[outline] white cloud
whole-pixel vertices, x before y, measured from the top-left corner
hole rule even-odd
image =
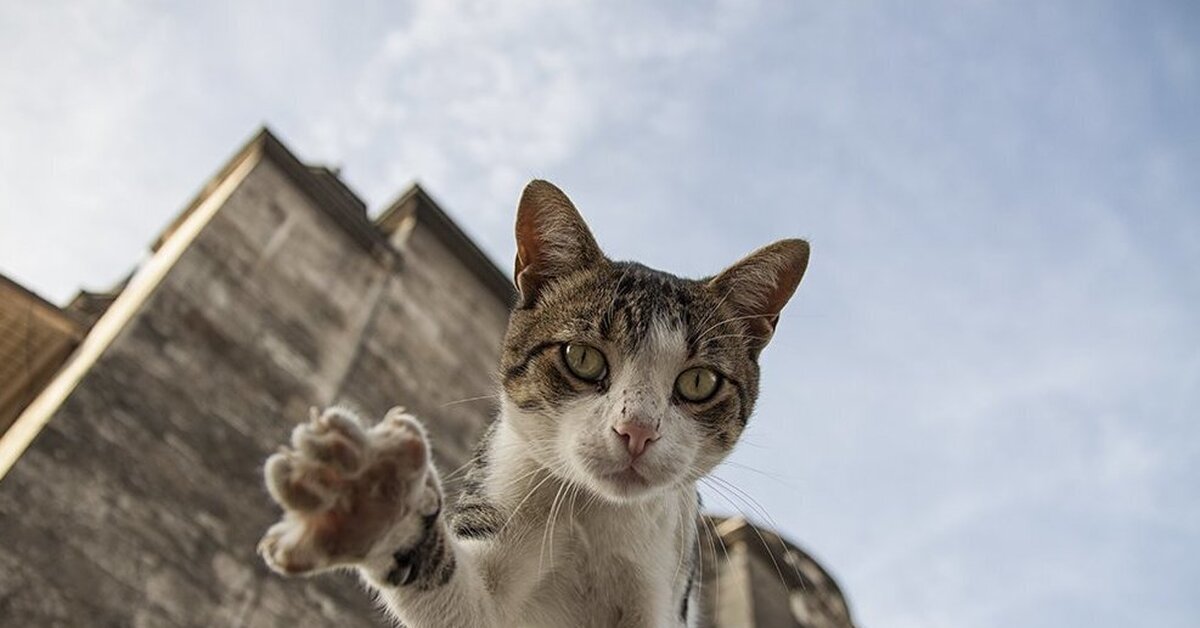
[[[165,60],[155,54],[164,33],[155,18],[105,3],[83,3],[55,6],[7,4],[0,37],[5,41],[0,73],[0,138],[0,221],[0,265],[39,284],[45,282],[52,297],[60,300],[69,292],[61,277],[91,263],[103,267],[109,274],[137,259],[146,242],[146,230],[135,201],[158,192],[159,181],[139,175],[153,167],[139,151],[142,140],[135,134],[167,70]]]
[[[679,133],[690,106],[652,83],[653,73],[683,70],[712,58],[747,21],[749,5],[735,8],[727,3],[693,6],[688,20],[678,20],[647,5],[629,4],[614,12],[606,3],[515,2],[489,3],[423,1],[414,3],[402,25],[387,33],[355,79],[349,103],[315,124],[312,133],[328,153],[384,156],[378,164],[361,158],[347,175],[376,200],[395,193],[401,183],[419,177],[452,208],[472,208],[483,232],[503,232],[518,190],[533,175],[542,174],[577,154],[589,140],[622,119],[647,117],[663,128]]]

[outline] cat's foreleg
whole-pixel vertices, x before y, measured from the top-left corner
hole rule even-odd
[[[351,412],[335,408],[316,415],[293,431],[291,446],[268,458],[265,471],[268,490],[285,511],[282,520],[269,529],[258,548],[270,568],[286,575],[307,575],[340,568],[356,569],[375,588],[391,612],[409,628],[449,628],[497,625],[495,603],[487,593],[470,554],[450,533],[442,509],[441,483],[430,461],[429,443],[419,422],[401,409],[391,410],[379,424],[368,427]]]

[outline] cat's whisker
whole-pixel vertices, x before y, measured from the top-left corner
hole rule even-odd
[[[719,531],[711,520],[705,519],[706,527],[711,528],[711,538],[715,538],[719,544],[725,559],[726,565],[731,562],[727,548]],[[717,579],[718,598],[717,602],[719,610],[720,594],[720,576],[721,568],[717,567],[715,575]],[[714,555],[714,564],[716,564],[716,550],[714,545],[713,553]],[[746,597],[744,601],[748,608],[750,604],[750,600]],[[743,588],[743,595],[748,597],[748,592]]]
[[[755,473],[763,477],[773,480],[790,489],[799,490],[795,484],[787,481],[780,475],[766,472],[756,468],[727,459],[718,465],[718,467],[727,465]]]
[[[686,548],[685,547],[687,537],[685,532],[687,523],[686,519],[690,510],[684,506],[679,509],[679,522],[678,526],[679,544],[678,552],[679,558],[676,569],[671,578],[672,582],[676,582],[679,576],[684,561]]]
[[[465,473],[469,472],[477,462],[486,456],[486,452],[478,452],[457,468],[447,474],[442,478],[445,483],[453,480]]]
[[[600,500],[600,494],[590,491],[589,492],[589,496],[583,507],[585,511],[595,504]]]
[[[567,530],[569,535],[574,529],[576,515],[575,506],[576,499],[579,493],[583,488],[579,485],[572,482],[571,487],[570,506],[568,507],[567,518],[567,523],[573,526]]]
[[[535,467],[514,478],[509,478],[508,482],[514,483],[519,483],[523,480],[542,470],[542,467]],[[467,465],[463,465],[463,467],[459,467],[455,474],[459,473],[462,471],[470,472],[469,461]],[[477,462],[481,457],[485,457],[489,454],[485,451],[472,460]],[[522,449],[522,443],[511,444],[511,449]]]
[[[714,598],[716,607],[714,610],[718,616],[719,611],[721,592],[721,569],[716,550],[716,545],[713,539],[714,532],[711,528],[711,524],[704,516],[698,517],[698,528],[704,532],[709,548],[712,559],[714,585],[716,588],[716,593]]]
[[[550,473],[548,469],[538,467],[524,473],[508,481],[517,484],[529,478],[534,476],[538,473],[543,471]],[[539,487],[534,486],[533,490],[535,490]]]
[[[465,473],[469,473],[476,463],[486,458],[494,452],[486,450],[476,452],[465,462],[457,468],[442,478],[444,482],[455,481]],[[539,441],[531,441],[527,443],[516,442],[506,443],[503,446],[508,450],[523,450],[551,442],[547,439]]]
[[[495,399],[501,396],[497,391],[496,393],[466,398],[445,403],[439,406],[439,408],[444,408],[461,404],[466,403],[488,399]]]
[[[554,553],[555,533],[558,518],[561,514],[562,509],[566,503],[568,495],[572,487],[570,483],[564,482],[559,491],[562,496],[560,500],[557,495],[555,501],[552,505],[548,540],[549,538],[549,556],[552,570],[554,566]]]
[[[728,288],[721,297],[708,311],[702,319],[695,324],[697,328],[706,324],[719,309],[733,292],[733,288]]]
[[[547,511],[546,523],[543,530],[539,553],[539,572],[544,572],[544,564],[543,559],[545,555],[547,544],[547,539],[549,539],[551,558],[551,566],[553,566],[553,521],[560,497],[568,484],[564,483],[560,483],[550,507]]]
[[[582,489],[582,487],[574,484],[574,490],[571,498],[570,515],[573,519],[576,514],[576,499],[579,493]]]
[[[787,583],[782,570],[774,554],[766,540],[757,526],[753,524],[753,519],[732,499],[728,489],[722,489],[719,485],[705,482],[711,488],[745,518],[771,561],[778,575],[781,584],[787,589]],[[705,480],[718,480],[731,488],[735,488],[727,482],[715,476],[708,476]],[[804,583],[797,568],[793,562],[792,566],[798,581]],[[786,555],[790,552],[781,543],[781,548]]]
[[[749,505],[758,514],[764,518],[769,524],[774,525],[772,518],[765,508],[760,503],[738,486],[726,479],[716,475],[708,475],[707,479],[718,482],[729,490],[742,497],[742,501],[743,505]]]
[[[729,334],[724,334],[706,337],[705,340],[712,341],[728,338],[736,338],[753,340],[757,342],[761,342],[768,339],[768,337],[741,333],[731,333]]]
[[[697,512],[692,522],[693,537],[696,548],[696,558],[697,562],[698,578],[694,585],[697,587],[697,600],[703,600],[704,566],[702,547],[700,543],[699,530],[699,522],[703,515]]]
[[[724,478],[714,475],[707,476],[713,480],[719,482],[742,497],[743,503],[747,504],[754,510],[771,526],[776,529],[779,529],[778,524],[764,506],[745,490],[728,480]]]
[[[543,484],[555,476],[546,470],[546,477],[532,487],[518,503],[500,530],[501,535],[505,531],[522,507],[529,499]],[[539,468],[534,471],[542,471],[545,469]]]
[[[715,476],[711,476],[742,496],[745,501],[762,516],[773,529],[777,530],[782,529],[763,505],[746,491],[726,479]],[[791,567],[796,578],[802,589],[807,589],[806,579],[802,575],[795,560],[791,559],[793,555],[791,550],[777,533],[775,537],[778,541],[784,557]]]
[[[762,546],[767,553],[775,569],[781,585],[787,587],[786,580],[783,575],[782,571],[772,553],[769,546],[754,524],[752,519],[735,503],[731,499],[719,486],[705,482],[706,486],[710,488],[745,519],[747,523],[757,536]],[[708,477],[701,480],[702,482],[712,478]]]
[[[742,320],[769,318],[769,316],[762,314],[755,314],[751,315],[746,315],[731,317],[715,323],[696,336],[696,344],[703,340],[710,331],[724,325]]]

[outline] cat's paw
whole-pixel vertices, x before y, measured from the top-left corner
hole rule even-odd
[[[392,409],[380,423],[368,428],[353,413],[336,407],[318,414],[315,410],[310,420],[294,429],[290,446],[268,458],[265,468],[266,484],[271,495],[284,510],[283,518],[269,529],[257,547],[267,564],[278,573],[296,575],[361,564],[376,555],[391,554],[397,548],[420,539],[423,518],[439,511],[441,499],[436,474],[431,470],[429,446],[422,426],[401,408]]]

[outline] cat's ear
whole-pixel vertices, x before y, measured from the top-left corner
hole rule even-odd
[[[533,304],[539,291],[550,281],[604,261],[604,256],[584,221],[567,196],[553,184],[542,180],[533,180],[526,186],[519,202],[515,229],[517,246],[514,280],[520,293],[519,300],[520,307],[528,307]]]
[[[804,274],[808,264],[810,248],[806,241],[798,239],[789,239],[776,242],[755,251],[725,270],[709,282],[709,286],[715,291],[719,298],[734,306],[737,315],[750,324],[759,348],[765,345],[774,332],[781,311],[794,293]]]

